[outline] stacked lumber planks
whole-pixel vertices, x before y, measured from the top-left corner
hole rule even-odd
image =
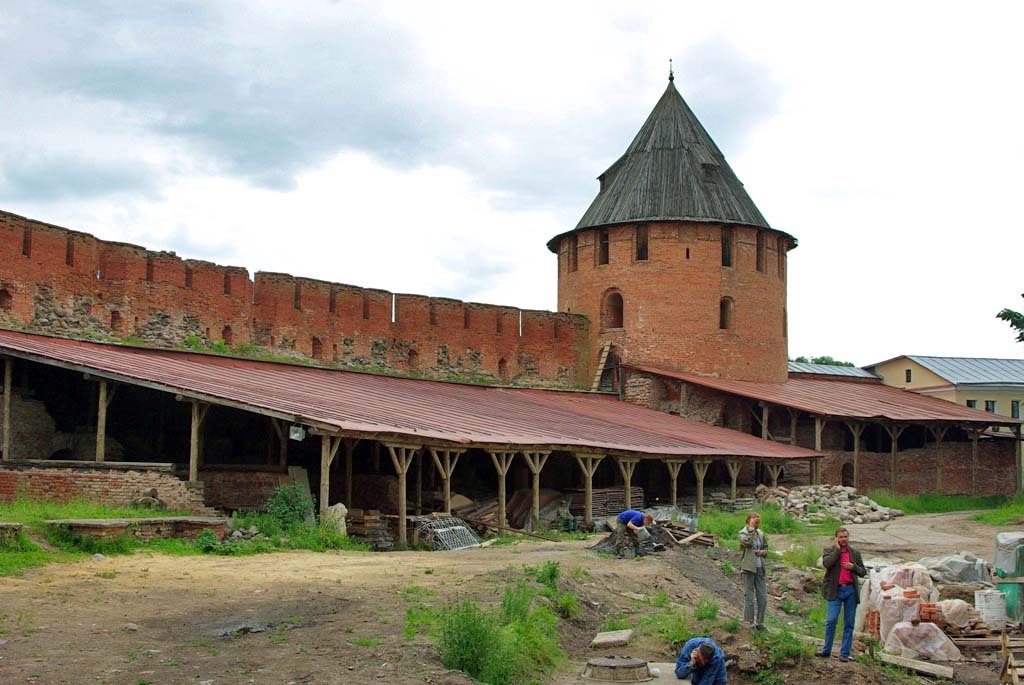
[[[592,494],[592,515],[596,518],[620,513],[626,509],[625,502],[625,486],[616,486],[607,488],[593,489]],[[585,492],[581,490],[570,490],[565,493],[571,497],[570,509],[573,514],[581,517],[585,515]],[[631,498],[632,508],[641,508],[645,498],[643,488],[638,486],[631,486]]]
[[[349,509],[347,516],[347,533],[351,536],[364,539],[369,542],[374,550],[387,550],[394,547],[394,538],[385,520],[378,509]]]
[[[689,528],[681,523],[669,520],[661,520],[656,522],[658,526],[667,531],[674,542],[680,545],[695,545],[709,547],[714,547],[718,546],[718,536],[713,534],[694,530]]]

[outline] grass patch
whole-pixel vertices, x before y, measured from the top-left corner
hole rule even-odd
[[[687,617],[682,611],[674,610],[668,610],[657,614],[646,616],[639,621],[638,628],[641,632],[655,636],[669,643],[671,649],[678,650],[693,634]]]
[[[789,598],[781,600],[778,604],[778,608],[788,615],[797,615],[801,613],[802,607],[800,603],[795,600]]]
[[[1006,499],[996,508],[990,511],[972,516],[973,520],[976,520],[986,524],[1000,526],[1017,524],[1024,516],[1024,494],[1019,494],[1012,498]]]
[[[812,544],[791,544],[787,549],[783,551],[783,558],[787,565],[802,568],[810,568],[819,566],[819,560],[821,556],[822,546],[811,543]]]
[[[887,490],[872,490],[867,493],[868,497],[883,506],[902,510],[907,514],[942,513],[946,512],[981,509],[998,509],[1009,503],[1007,497],[995,496],[943,495],[935,494],[907,495],[895,495]],[[1024,498],[1020,502],[1024,514]]]
[[[599,632],[606,632],[620,630],[624,630],[630,628],[630,622],[620,613],[613,616],[607,616],[602,624]]]
[[[761,517],[761,528],[766,534],[801,535],[821,535],[822,525],[814,525],[800,521],[773,506],[761,506],[756,509]],[[731,540],[738,550],[738,531],[744,527],[747,512],[730,512],[712,511],[699,514],[698,525],[700,530],[718,535],[721,541],[728,546]],[[838,526],[839,522],[834,519],[826,519],[823,525],[827,528]]]
[[[562,618],[569,619],[575,618],[579,613],[580,609],[578,601],[574,594],[570,592],[566,592],[557,596],[553,602],[555,610]]]
[[[740,625],[740,621],[738,617],[731,617],[722,622],[722,626],[725,631],[729,633],[735,633],[739,631]]]
[[[507,683],[511,685],[525,685],[543,682],[565,658],[558,641],[558,617],[547,607],[534,605],[535,591],[520,582],[506,588],[500,608],[489,612],[470,600],[445,607],[438,615],[438,647],[444,667],[461,670],[473,679],[486,683]]]
[[[110,506],[87,500],[74,500],[64,503],[39,501],[25,498],[19,498],[10,503],[0,505],[0,520],[7,522],[22,523],[34,531],[44,535],[47,531],[46,520],[59,519],[99,519],[122,518],[147,518],[191,515],[191,512],[180,510],[157,510]]]
[[[698,601],[694,611],[694,618],[697,620],[705,620],[712,621],[717,620],[719,609],[718,604],[711,598],[707,596],[702,596]]]
[[[755,637],[755,641],[762,650],[768,654],[768,666],[772,668],[784,664],[795,666],[802,664],[803,660],[811,655],[812,647],[802,640],[787,627],[765,633],[760,633]]]

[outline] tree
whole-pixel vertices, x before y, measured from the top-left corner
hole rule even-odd
[[[997,318],[1008,322],[1011,327],[1017,331],[1016,341],[1020,342],[1024,342],[1024,314],[1010,309],[1003,309],[997,314]],[[1024,293],[1020,296],[1024,299]]]
[[[848,367],[855,367],[855,364],[850,362],[837,360],[830,356],[822,356],[812,357],[809,359],[805,356],[799,356],[792,360],[793,361],[799,363],[806,363],[828,365]]]

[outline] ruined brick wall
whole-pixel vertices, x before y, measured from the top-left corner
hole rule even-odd
[[[233,346],[255,343],[278,354],[311,357],[325,363],[418,373],[434,377],[475,377],[537,385],[585,385],[590,327],[585,316],[535,311],[390,292],[275,273],[258,272],[252,280],[247,269],[182,259],[173,253],[150,251],[138,246],[99,240],[95,237],[0,211],[0,324],[73,337],[130,338],[161,345],[180,345],[190,339]]]
[[[199,477],[204,486],[206,504],[211,507],[218,507],[229,511],[262,509],[278,486],[291,483],[292,479],[286,472],[266,470],[210,469],[202,468]]]
[[[786,239],[778,233],[761,230],[764,270],[757,270],[758,229],[732,226],[732,266],[722,266],[722,225],[685,222],[648,222],[648,260],[636,260],[636,224],[609,227],[608,264],[597,264],[598,229],[584,230],[561,240],[558,267],[558,310],[582,314],[591,321],[589,365],[595,366],[602,342],[614,342],[624,362],[737,379],[781,382],[787,379],[786,290]],[[602,317],[602,304],[611,291],[622,295],[622,327],[610,327]],[[732,303],[732,321],[727,330],[719,329],[720,301],[728,297]],[[577,245],[576,270],[571,270],[570,246],[574,237]]]
[[[116,506],[126,506],[144,490],[155,488],[159,498],[167,502],[169,508],[184,510],[206,515],[214,513],[205,503],[202,486],[191,485],[175,476],[168,468],[129,468],[106,465],[46,465],[35,463],[5,463],[0,466],[0,501],[9,502],[20,496],[46,501],[65,502],[77,499],[93,500]]]
[[[896,491],[901,494],[940,493],[945,494],[1012,495],[1016,492],[1013,439],[980,440],[972,488],[972,447],[970,442],[943,442],[937,450],[933,443],[922,448],[899,450],[896,459]],[[858,457],[858,486],[861,491],[891,488],[891,457],[889,452],[882,453],[861,451]],[[852,451],[828,450],[822,464],[822,481],[828,483],[841,483],[843,464],[853,464],[854,456]],[[936,474],[936,460],[938,456],[940,473]]]

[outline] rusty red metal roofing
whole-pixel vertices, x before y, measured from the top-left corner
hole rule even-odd
[[[815,378],[792,378],[780,383],[743,381],[699,376],[651,367],[630,365],[634,369],[680,380],[729,393],[801,410],[813,414],[846,418],[891,420],[904,422],[943,421],[992,425],[1010,425],[1022,423],[1017,420],[886,385]]]
[[[59,366],[103,377],[265,413],[332,431],[387,437],[413,443],[425,440],[478,445],[541,446],[557,449],[605,451],[664,456],[697,457],[737,456],[764,459],[809,458],[819,453],[760,439],[749,435],[625,403],[607,395],[535,389],[493,387],[396,377],[179,351],[96,343],[0,330],[0,353]]]

